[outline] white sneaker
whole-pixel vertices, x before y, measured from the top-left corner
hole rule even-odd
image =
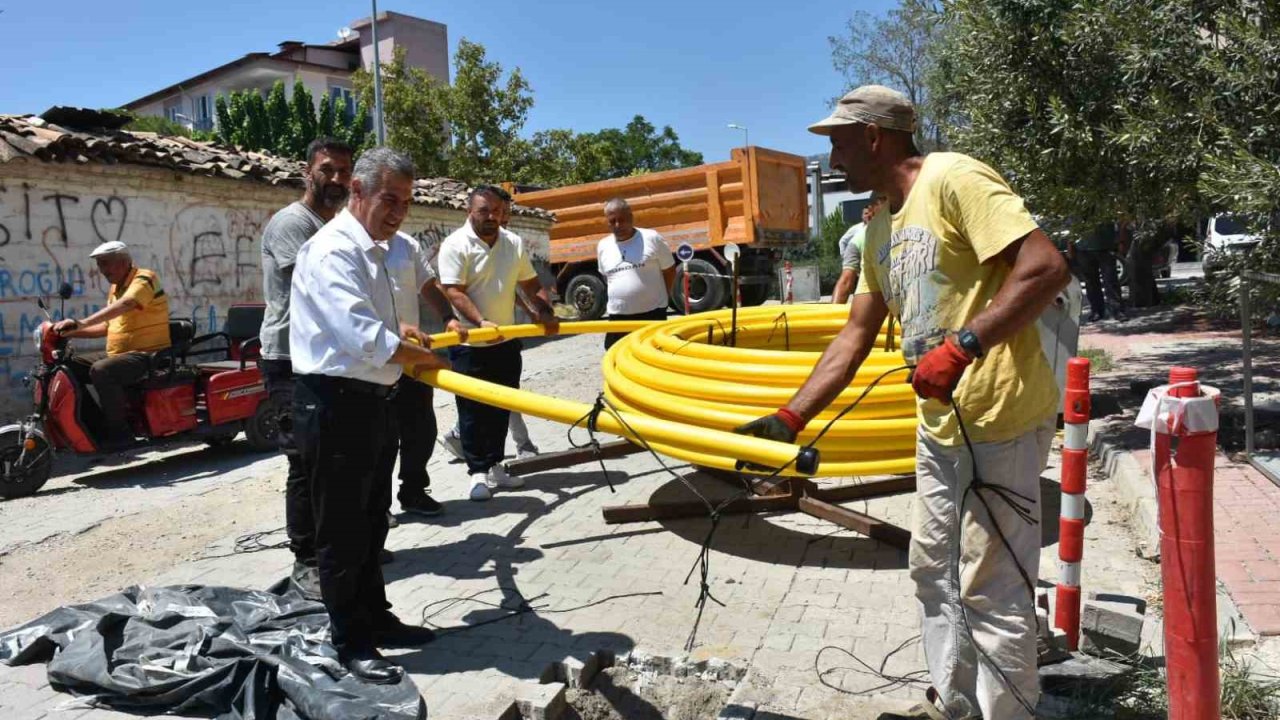
[[[491,488],[499,488],[510,489],[523,487],[525,483],[521,478],[509,475],[503,465],[499,464],[491,467],[485,477],[487,485]]]
[[[540,453],[537,447],[533,446],[528,446],[517,449],[516,458],[518,460],[525,460],[537,457]]]
[[[438,442],[441,446],[454,457],[459,460],[465,461],[465,457],[460,438],[454,435],[447,433],[439,438]]]
[[[491,498],[492,494],[486,481],[487,477],[484,473],[471,474],[471,486],[469,496],[470,500],[475,501],[485,501]]]

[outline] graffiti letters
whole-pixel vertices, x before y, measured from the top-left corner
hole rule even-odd
[[[101,198],[94,200],[90,214],[90,221],[99,243],[122,240],[128,213],[128,207],[125,201],[117,196],[113,195],[105,199]]]
[[[76,196],[56,192],[52,194],[44,196],[43,200],[47,202],[52,200],[56,208],[58,224],[56,228],[52,226],[45,231],[46,235],[52,230],[56,229],[60,236],[62,244],[65,247],[69,245],[70,238],[67,231],[66,215],[63,203],[66,202],[73,204],[80,203],[80,198]],[[27,214],[28,224],[30,220],[30,213],[28,209]]]
[[[217,275],[216,260],[226,258],[227,254],[221,231],[207,231],[195,234],[192,244],[192,253],[189,272],[190,284],[192,288],[204,283],[220,285],[223,280]]]

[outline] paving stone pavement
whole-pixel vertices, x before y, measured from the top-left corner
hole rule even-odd
[[[924,668],[905,553],[806,515],[726,516],[715,534],[708,583],[713,598],[698,612],[699,575],[692,570],[709,521],[701,519],[606,526],[599,511],[607,505],[691,496],[652,456],[640,455],[606,462],[615,493],[594,464],[531,476],[524,490],[499,492],[489,503],[468,502],[465,470],[439,452],[432,462],[433,494],[445,505],[445,514],[421,521],[404,516],[388,538],[397,560],[385,568],[390,598],[402,619],[431,622],[448,629],[436,642],[418,650],[392,651],[418,684],[433,718],[492,720],[510,705],[522,683],[539,682],[549,663],[603,649],[681,655],[690,641],[694,658],[718,657],[750,669],[739,697],[759,704],[759,717],[828,719],[874,717],[877,710],[917,699],[919,689],[896,687],[867,698],[846,694],[885,684],[882,679],[857,672],[854,661],[835,649],[821,652],[824,687],[814,667],[821,649],[831,647],[850,652],[873,665],[901,645],[884,669],[894,675]],[[1144,595],[1155,568],[1140,560],[1106,481],[1090,478],[1091,524],[1087,532],[1083,583],[1086,589]],[[565,338],[527,350],[525,386],[588,402],[596,387],[582,377],[598,370],[599,338]],[[0,717],[20,719],[127,718],[125,714],[68,705],[70,696],[49,689],[42,666],[0,669]],[[185,562],[143,582],[151,584],[195,583],[266,587],[284,575],[292,560],[284,549]],[[1057,498],[1056,453],[1042,483],[1044,544],[1040,576],[1050,585],[1056,576]],[[909,495],[850,504],[892,522],[907,525],[911,507]],[[566,448],[564,427],[530,418],[530,432],[544,451]],[[668,460],[668,466],[706,492],[723,494],[730,489]],[[516,607],[523,597],[534,611],[469,630],[459,629],[504,614],[494,603]],[[452,397],[441,393],[435,401],[442,429],[454,422]],[[210,555],[229,552],[235,540],[229,537],[209,549]]]

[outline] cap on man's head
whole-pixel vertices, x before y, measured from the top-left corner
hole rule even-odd
[[[808,127],[809,132],[829,137],[832,127],[854,124],[875,124],[883,129],[914,132],[916,128],[916,116],[914,107],[906,96],[899,92],[881,85],[864,85],[848,93],[841,98],[830,116]]]
[[[110,241],[101,244],[94,249],[90,254],[90,258],[96,258],[102,256],[112,255],[127,252],[127,248],[126,244],[120,241]]]

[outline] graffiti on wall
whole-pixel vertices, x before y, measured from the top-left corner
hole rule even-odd
[[[68,182],[29,178],[0,177],[0,422],[25,412],[30,399],[22,382],[37,360],[32,334],[46,316],[35,301],[45,297],[52,317],[84,318],[102,308],[109,286],[88,254],[102,242],[118,240],[128,244],[136,265],[157,271],[168,296],[172,316],[192,319],[199,334],[220,330],[228,306],[238,302],[261,302],[261,232],[273,213],[289,201],[289,194],[274,191],[228,192],[229,202],[193,199],[190,189],[175,182],[173,190],[133,191],[109,177],[86,172],[84,178]],[[419,240],[434,264],[441,242],[465,221],[465,212],[414,206],[403,228]],[[520,233],[535,247],[548,243],[546,230]],[[63,304],[56,296],[62,283],[70,284],[73,296]]]
[[[0,178],[0,415],[8,415],[35,360],[33,333],[46,316],[36,300],[44,298],[52,318],[84,318],[102,308],[109,285],[88,255],[100,243],[118,240],[127,243],[136,265],[158,271],[174,316],[191,318],[201,333],[219,330],[228,305],[261,300],[260,236],[274,208],[242,208],[210,203],[195,203],[180,193],[151,193],[143,196],[96,186],[88,182],[56,187],[39,181]],[[63,304],[56,295],[64,282],[72,287],[72,297]]]

